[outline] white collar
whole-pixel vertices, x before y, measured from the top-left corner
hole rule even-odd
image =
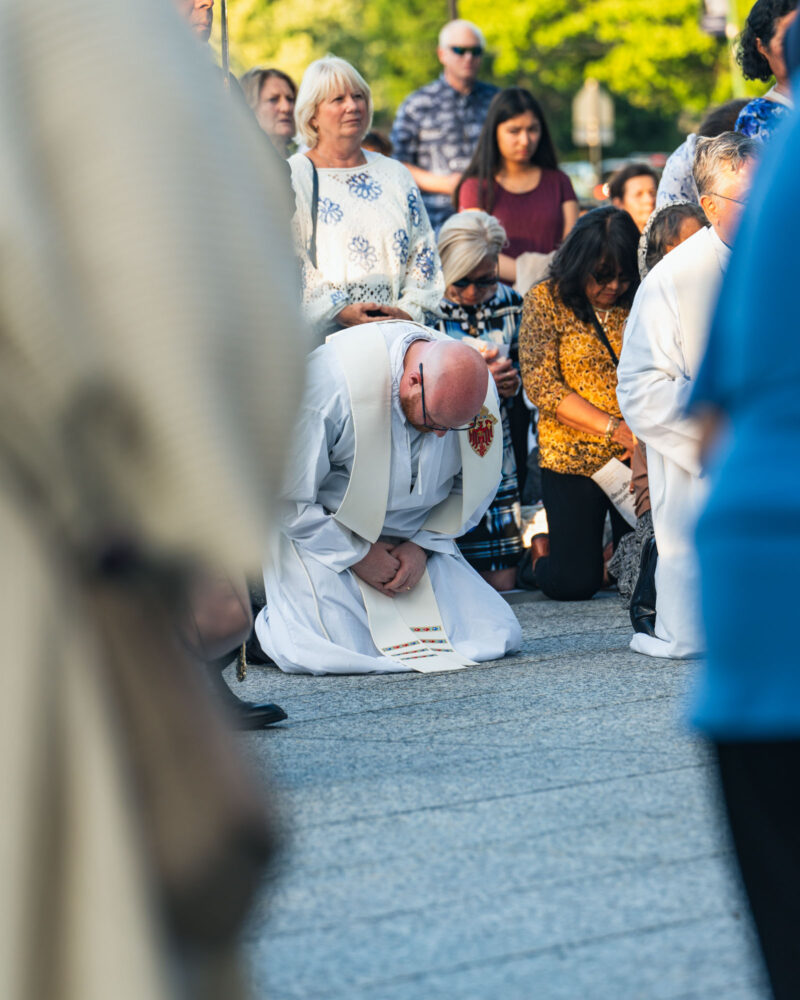
[[[720,264],[723,270],[727,267],[731,253],[731,249],[719,236],[713,227],[709,226],[707,229],[712,245],[720,261]]]
[[[794,105],[791,96],[785,95],[777,90],[777,83],[763,95],[764,99],[772,101],[781,104],[790,109],[793,109]]]

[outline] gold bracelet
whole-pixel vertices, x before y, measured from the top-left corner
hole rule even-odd
[[[621,421],[617,418],[611,415],[608,422],[604,435],[604,440],[606,444],[610,444],[612,440],[613,436],[620,425]]]

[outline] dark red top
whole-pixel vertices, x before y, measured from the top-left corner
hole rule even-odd
[[[543,168],[539,184],[535,189],[521,194],[510,192],[494,181],[495,201],[492,210],[486,209],[500,221],[506,231],[509,243],[501,252],[514,259],[525,252],[549,253],[560,245],[564,228],[562,204],[568,201],[578,201],[569,177],[561,171]],[[478,196],[478,178],[469,178],[462,184],[459,194],[459,210],[481,207]]]

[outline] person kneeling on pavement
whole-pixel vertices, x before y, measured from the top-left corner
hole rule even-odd
[[[503,443],[497,393],[485,362],[476,350],[413,322],[398,320],[361,325],[335,335],[313,353],[284,496],[286,504],[280,527],[278,558],[265,570],[266,607],[255,622],[260,647],[286,672],[318,674],[446,670],[501,657],[520,645],[520,627],[508,603],[467,563],[454,540],[480,521],[496,493],[501,474]]]

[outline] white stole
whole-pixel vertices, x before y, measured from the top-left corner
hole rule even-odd
[[[348,386],[354,430],[355,450],[349,484],[341,503],[334,516],[339,523],[373,544],[380,536],[388,503],[391,465],[391,404],[392,374],[388,349],[382,332],[369,326],[356,326],[331,335],[327,341],[334,347]],[[391,599],[356,577],[365,605],[374,642],[383,655],[408,663],[414,669],[424,672],[459,669],[475,663],[455,652],[446,634],[427,570],[415,589]],[[490,378],[485,402],[470,431],[458,433],[462,465],[462,494],[450,494],[431,511],[423,526],[429,531],[456,536],[491,489],[491,483],[500,483],[502,464],[502,424]],[[446,336],[420,326],[426,340],[449,340]]]

